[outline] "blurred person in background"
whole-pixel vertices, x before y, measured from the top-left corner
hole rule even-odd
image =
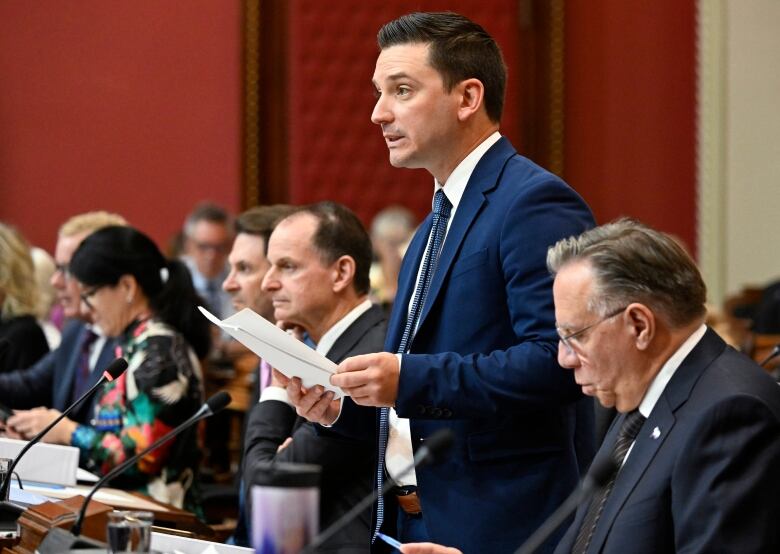
[[[114,358],[114,343],[91,324],[90,314],[81,308],[80,289],[76,280],[71,278],[69,264],[73,253],[86,236],[98,229],[111,225],[126,225],[125,219],[118,215],[102,211],[95,211],[76,215],[68,219],[59,229],[55,250],[55,270],[50,280],[64,323],[60,345],[27,369],[16,369],[0,374],[0,402],[10,408],[27,410],[38,407],[52,408],[62,411],[76,400],[98,380],[103,371]],[[42,429],[49,420],[45,411],[37,410],[24,413],[30,427]],[[92,411],[92,400],[83,403],[71,412],[70,416],[75,422],[86,423]],[[37,422],[38,417],[44,421]]]
[[[204,401],[199,357],[205,356],[209,348],[209,323],[195,308],[201,302],[193,288],[189,272],[181,262],[166,260],[152,240],[132,227],[110,226],[95,232],[84,240],[73,255],[69,271],[81,287],[80,298],[95,324],[108,336],[116,338],[119,353],[130,364],[124,375],[106,385],[98,392],[93,416],[89,425],[79,424],[66,418],[43,438],[46,442],[76,446],[81,450],[81,466],[101,476],[142,450],[195,413]],[[114,486],[146,493],[158,500],[197,511],[196,469],[200,458],[195,429],[191,428],[145,457],[114,481]],[[8,427],[24,438],[28,438],[38,430],[28,427],[24,414],[17,414],[8,419]],[[45,410],[51,420],[59,414],[54,410]]]
[[[233,313],[230,297],[222,288],[222,284],[228,274],[227,257],[233,240],[232,221],[227,211],[218,205],[206,202],[200,204],[187,216],[184,226],[184,255],[182,259],[192,275],[192,281],[196,291],[206,302],[208,309],[222,320]]]
[[[372,219],[370,235],[375,258],[370,270],[370,275],[372,295],[376,301],[386,307],[391,306],[396,293],[398,277],[403,256],[417,226],[417,222],[412,212],[402,206],[394,205],[382,210]]]
[[[28,243],[16,230],[0,222],[0,340],[6,341],[0,353],[0,373],[19,368],[28,368],[49,351],[49,346],[43,330],[36,320],[38,293],[33,264]]]
[[[61,312],[56,301],[56,292],[50,281],[56,271],[56,266],[52,257],[44,249],[37,247],[32,247],[30,252],[34,268],[35,279],[38,287],[38,297],[36,314],[38,322],[45,334],[50,350],[58,348],[61,338],[60,329],[51,319],[52,312],[56,307]],[[58,313],[58,320],[61,326],[61,318]]]

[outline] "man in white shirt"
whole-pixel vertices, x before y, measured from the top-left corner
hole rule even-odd
[[[558,546],[555,554],[575,553],[632,554],[723,552],[755,553],[780,551],[780,529],[776,520],[780,502],[780,388],[755,362],[735,351],[704,324],[706,287],[694,262],[672,237],[625,218],[559,242],[548,253],[548,267],[555,276],[554,293],[561,365],[571,369],[584,392],[619,412],[594,461],[594,467],[611,458],[614,469],[607,484],[581,504],[572,525]],[[403,546],[404,554],[449,554],[457,551],[429,543]]]
[[[337,363],[349,356],[381,350],[386,332],[386,322],[383,310],[369,301],[369,272],[372,254],[370,239],[357,217],[344,206],[329,201],[298,209],[278,222],[268,242],[267,256],[270,266],[262,282],[263,293],[271,299],[277,324],[316,344],[316,350]],[[251,412],[245,442],[245,483],[250,485],[258,472],[268,471],[267,463],[282,461],[322,465],[320,515],[320,529],[325,528],[371,492],[375,453],[373,443],[334,435],[325,430],[316,431],[312,424],[297,416],[284,387],[286,380],[277,373],[269,386],[263,389],[260,401]],[[370,543],[371,510],[367,510],[325,543],[317,552],[361,553],[367,551]],[[348,410],[365,410],[368,432],[373,433],[374,423],[373,410],[357,407],[350,403]]]
[[[433,213],[422,223],[405,254],[383,353],[354,357],[343,362],[331,382],[347,391],[356,404],[379,407],[377,487],[392,479],[396,503],[377,502],[378,521],[396,514],[400,523],[383,531],[405,542],[431,539],[474,552],[506,552],[522,541],[569,495],[593,452],[593,408],[564,369],[557,365],[551,278],[545,267],[546,249],[561,238],[577,234],[593,225],[592,214],[578,194],[560,179],[519,155],[499,130],[507,74],[498,44],[481,26],[453,12],[408,14],[383,26],[378,35],[380,51],[372,80],[377,99],[371,119],[381,130],[393,167],[426,169],[433,178]],[[301,391],[295,382],[287,389],[302,415],[352,436],[358,422],[340,407],[319,390]],[[443,427],[453,430],[455,444],[439,464],[404,472],[422,442]]]
[[[673,238],[631,220],[620,220],[558,243],[548,254],[548,266],[555,275],[554,294],[560,343],[559,362],[572,370],[584,393],[598,398],[604,407],[615,407],[620,414],[607,434],[594,464],[606,455],[613,458],[620,470],[605,490],[581,506],[573,524],[555,552],[649,553],[662,552],[772,552],[780,550],[780,530],[773,515],[780,509],[780,473],[780,389],[757,364],[727,346],[714,331],[704,326],[706,288],[696,265]]]

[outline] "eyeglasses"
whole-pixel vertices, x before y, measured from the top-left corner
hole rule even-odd
[[[66,280],[70,278],[71,276],[70,270],[69,268],[69,264],[66,263],[62,264],[59,263],[55,264],[55,273],[60,272]]]
[[[213,252],[218,255],[227,253],[230,245],[227,243],[216,243],[200,242],[193,239],[193,243],[196,249],[201,253],[205,254],[209,252]]]
[[[556,326],[556,330],[560,340],[567,349],[568,353],[574,353],[577,340],[577,338],[582,336],[587,331],[594,328],[600,324],[622,313],[628,306],[624,306],[612,312],[597,321],[571,333],[565,334],[561,328]]]
[[[94,287],[93,287],[80,293],[80,297],[89,310],[94,310],[94,306],[90,303],[89,299],[96,294],[99,290],[106,285],[99,285]]]

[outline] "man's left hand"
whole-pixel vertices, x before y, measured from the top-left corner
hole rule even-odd
[[[353,400],[357,404],[366,406],[387,407],[394,406],[397,397],[400,374],[400,367],[397,355],[385,352],[355,356],[346,359],[338,366],[337,371],[330,379],[331,384],[341,387]]]

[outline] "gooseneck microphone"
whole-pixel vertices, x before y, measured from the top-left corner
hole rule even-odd
[[[780,355],[780,344],[774,346],[770,353],[758,364],[764,368],[768,362],[769,362],[779,355]]]
[[[391,479],[385,479],[381,490],[376,489],[333,523],[326,529],[315,537],[309,545],[303,549],[302,553],[313,553],[328,540],[358,516],[375,502],[379,495],[385,495],[394,485]],[[444,452],[448,450],[453,443],[454,437],[452,430],[448,428],[444,428],[432,434],[417,450],[412,461],[400,474],[404,474],[414,469],[431,464],[438,460]]]
[[[545,543],[548,539],[576,509],[581,502],[603,488],[618,469],[614,460],[611,456],[606,456],[595,461],[580,485],[566,499],[524,543],[516,550],[514,554],[532,554]]]
[[[194,424],[224,409],[231,401],[231,397],[227,392],[221,391],[209,398],[194,415],[163,436],[139,453],[129,458],[114,468],[99,479],[87,495],[71,530],[71,534],[76,538],[80,535],[83,522],[88,504],[98,489],[133,465],[141,458],[176,436]]]
[[[6,498],[12,475],[14,469],[23,456],[29,449],[40,441],[42,437],[67,416],[86,399],[105,383],[112,381],[119,377],[127,369],[128,364],[125,359],[120,357],[112,361],[105,370],[100,378],[95,384],[48,425],[31,439],[26,444],[14,459],[0,487],[0,498]]]

